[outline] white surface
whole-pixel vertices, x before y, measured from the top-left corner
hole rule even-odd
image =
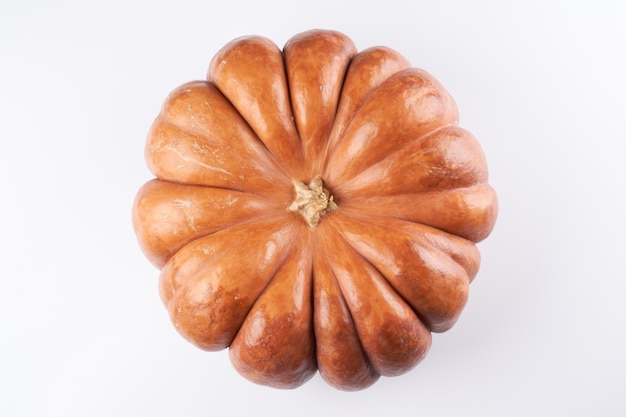
[[[146,2],[3,2],[0,6],[0,218],[2,270],[0,277],[0,416],[147,416],[228,415],[317,416],[332,415],[515,416],[626,416],[626,272],[623,259],[626,248],[625,194],[626,2],[619,1],[430,2],[389,0],[375,3],[307,2],[221,2],[213,6],[210,1]],[[484,261],[463,316],[450,332],[437,336],[426,360],[406,376],[382,380],[366,391],[348,394],[330,389],[318,376],[295,391],[279,391],[250,384],[231,369],[226,353],[205,353],[194,348],[175,333],[157,295],[157,272],[139,252],[130,224],[130,206],[137,188],[150,177],[142,156],[145,134],[169,90],[189,80],[203,78],[211,56],[227,41],[243,34],[263,34],[282,46],[291,35],[315,27],[337,29],[349,35],[360,49],[379,44],[391,46],[437,77],[455,97],[461,113],[461,124],[479,137],[490,164],[491,182],[499,193],[501,210],[494,234],[480,246]]]

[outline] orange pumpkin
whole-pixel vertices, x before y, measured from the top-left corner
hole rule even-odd
[[[349,37],[335,31],[313,30],[293,36],[282,50],[265,37],[242,37],[225,45],[212,60],[206,81],[194,81],[178,87],[166,100],[148,135],[145,156],[155,177],[140,189],[133,205],[133,225],[143,252],[160,270],[160,294],[176,329],[197,347],[212,351],[228,348],[233,367],[250,381],[279,388],[299,387],[318,371],[330,385],[343,390],[365,389],[382,376],[396,376],[409,371],[424,358],[431,344],[431,333],[450,330],[467,302],[469,284],[478,272],[480,257],[475,244],[490,234],[497,216],[497,196],[488,183],[487,163],[478,141],[467,131],[457,126],[458,115],[454,100],[429,73],[412,67],[399,53],[382,46],[358,52]]]

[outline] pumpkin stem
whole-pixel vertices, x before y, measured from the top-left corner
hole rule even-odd
[[[312,230],[317,226],[321,217],[327,213],[338,209],[337,204],[333,201],[333,197],[328,190],[324,188],[322,180],[318,175],[307,185],[300,181],[294,180],[293,182],[296,193],[296,197],[292,204],[288,207],[288,211],[299,213],[305,220]]]

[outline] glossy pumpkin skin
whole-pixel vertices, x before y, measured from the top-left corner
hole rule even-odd
[[[453,99],[429,73],[412,67],[398,52],[381,46],[358,52],[349,37],[334,31],[315,30],[293,36],[282,50],[266,38],[254,36],[239,38],[226,45],[213,57],[206,80],[187,83],[172,91],[148,134],[145,157],[155,177],[140,189],[133,205],[133,224],[140,246],[152,263],[161,269],[159,292],[177,330],[198,347],[212,351],[228,348],[233,367],[253,382],[280,388],[297,388],[318,372],[331,386],[344,390],[365,389],[382,376],[395,376],[409,371],[424,358],[431,344],[431,333],[449,330],[467,302],[469,285],[479,269],[480,256],[475,244],[490,235],[497,216],[497,197],[488,183],[487,163],[478,142],[469,132],[457,126],[458,113]],[[317,178],[334,206],[321,213],[316,225],[294,208],[297,186],[305,187]]]

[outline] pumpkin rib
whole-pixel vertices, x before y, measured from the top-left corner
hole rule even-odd
[[[154,125],[154,131],[159,131],[158,135],[169,135],[168,130],[175,130],[177,138],[172,142],[164,141],[154,145],[147,152],[154,155],[168,152],[181,162],[176,165],[168,165],[161,160],[153,163],[151,159],[155,157],[150,155],[148,163],[150,169],[157,178],[173,182],[220,188],[260,195],[260,193],[276,190],[278,186],[287,187],[288,181],[286,175],[282,170],[258,165],[247,175],[243,173],[236,174],[222,167],[211,165],[205,162],[189,153],[188,149],[181,149],[176,146],[182,144],[176,140],[183,138],[198,138],[198,136],[181,130],[175,125],[165,120],[159,120]],[[199,146],[197,141],[193,141],[192,147]],[[188,166],[187,173],[180,170]]]
[[[307,163],[307,177],[313,177],[321,172],[323,149],[327,143],[327,139],[332,129],[342,91],[344,80],[352,58],[357,52],[353,41],[342,33],[328,30],[312,30],[297,35],[289,39],[283,47],[283,56],[290,100],[296,128],[302,144],[304,159]]]
[[[249,193],[222,188],[175,183],[158,179],[154,179],[143,185],[136,195],[132,209],[132,225],[144,253],[159,269],[177,252],[183,247],[195,240],[216,233],[221,230],[251,221],[256,217],[270,211],[276,210],[275,203]]]
[[[413,193],[356,198],[352,200],[346,199],[342,206],[343,210],[354,210],[358,209],[360,213],[385,218],[403,220],[428,226],[468,240],[474,243],[479,243],[488,237],[494,228],[498,210],[498,203],[496,193],[488,183],[479,183],[465,187],[428,191],[420,191]]]
[[[310,301],[312,289],[312,260],[310,251],[305,247],[297,248],[292,246],[271,279],[252,305],[229,347],[229,356],[236,370],[253,382],[278,388],[296,388],[310,379],[317,370],[314,342],[312,305]]]
[[[434,245],[414,230],[408,231],[407,227],[423,226],[409,222],[398,223],[380,220],[370,227],[369,233],[355,231],[357,221],[344,219],[345,226],[342,230],[342,236],[355,251],[372,265],[414,312],[431,332],[443,332],[451,328],[458,318],[466,304],[471,278],[466,268],[439,247]],[[394,238],[382,239],[382,236]],[[367,237],[370,235],[378,238]]]
[[[302,169],[304,165],[303,148],[294,120],[283,53],[275,43],[265,37],[257,36],[247,36],[233,40],[223,47],[212,59],[207,74],[207,81],[212,82],[228,100],[250,126],[269,151],[286,170],[291,178],[302,178]]]
[[[475,244],[467,239],[427,226],[424,228],[430,228],[432,233],[429,234],[424,238],[427,243],[429,249],[435,251],[455,263],[458,267],[464,271],[466,277],[469,284],[474,278],[479,268],[480,262],[479,252]],[[454,244],[450,245],[453,240]],[[417,235],[417,232],[412,233]]]
[[[340,262],[335,256],[331,264],[354,321],[357,332],[370,361],[376,372],[382,376],[396,376],[404,373],[415,367],[424,357],[431,345],[431,334],[413,310],[378,271],[367,262],[342,233],[338,233],[336,242],[342,242],[342,257],[360,261],[352,266],[362,265],[363,276],[354,276],[354,270],[337,269]],[[358,304],[375,301],[376,306],[363,306]],[[347,295],[359,297],[359,301],[351,300]],[[340,270],[346,273],[341,277],[336,273]],[[351,293],[361,291],[360,296]],[[405,317],[398,316],[403,313]],[[370,327],[375,327],[374,332]],[[384,318],[376,316],[384,315]],[[376,333],[375,337],[370,333]],[[356,285],[357,280],[360,285]]]
[[[404,219],[398,219],[396,223],[398,228],[417,238],[418,236],[426,242],[431,249],[443,254],[455,262],[465,271],[470,282],[471,282],[477,273],[480,265],[480,253],[474,242],[466,238],[426,224],[419,223]]]
[[[404,69],[410,67],[409,61],[396,51],[388,47],[378,46],[365,49],[353,56],[351,60],[342,83],[340,96],[331,131],[329,135],[324,153],[323,160],[325,164],[329,154],[334,148],[339,140],[343,137],[345,130],[354,118],[361,106],[374,91],[391,76]]]
[[[409,306],[420,322],[424,324],[426,322],[422,314],[415,308],[413,306],[411,302],[402,292],[398,291],[396,287],[392,282],[379,267],[368,258],[360,252],[358,248],[353,245],[347,237],[342,236],[344,241],[359,255],[363,262],[369,265],[372,269],[376,270],[379,275],[384,279],[387,284],[395,290],[398,295],[404,302],[408,306]]]
[[[452,127],[457,127],[456,123],[449,123],[438,127],[431,131],[426,132],[412,139],[408,140],[405,146],[390,149],[387,153],[379,155],[379,159],[353,176],[337,184],[332,190],[339,196],[345,196],[346,199],[361,199],[364,191],[361,185],[370,185],[374,184],[375,188],[368,190],[370,194],[376,195],[384,193],[397,194],[386,190],[385,184],[396,181],[398,176],[379,172],[364,180],[362,178],[367,177],[369,172],[375,170],[381,165],[388,163],[392,165],[388,160],[399,159],[397,155],[401,154],[406,147],[416,144]],[[378,180],[372,181],[373,177]],[[418,165],[426,166],[418,163]]]
[[[329,156],[325,168],[324,177],[329,183],[340,184],[352,178],[362,171],[377,163],[391,151],[405,146],[417,137],[421,137],[441,126],[458,123],[458,111],[452,97],[429,73],[417,68],[408,68],[394,74],[388,78],[368,96],[346,128],[340,141]]]
[[[284,263],[288,260],[293,257],[293,253],[297,250],[295,243],[302,243],[292,239],[287,239],[290,241],[285,244],[279,258],[280,258],[277,264],[274,272],[268,280],[266,286],[262,288],[255,300],[252,302],[251,307],[245,317],[244,322],[247,318],[250,311],[261,296],[265,294],[268,286],[273,280],[278,270],[282,268]],[[285,222],[281,215],[268,215],[265,219],[273,219],[279,223],[283,223],[284,226],[281,230],[288,227],[294,229],[302,229],[302,225],[297,221],[289,221]],[[284,235],[300,235],[296,232],[288,233],[286,231]],[[239,329],[235,335],[235,338],[239,331]],[[245,224],[241,225],[245,227]]]
[[[206,350],[221,350],[229,346],[252,307],[285,260],[285,248],[289,249],[292,245],[290,238],[293,222],[285,223],[284,218],[269,216],[257,222],[257,230],[265,232],[261,237],[248,234],[249,224],[234,226],[190,243],[177,252],[162,268],[160,280],[160,293],[164,303],[176,328],[184,337],[197,346]],[[229,260],[239,258],[244,255],[244,262],[233,263]]]
[[[273,188],[276,183],[289,184],[289,178],[286,172],[239,113],[214,85],[203,81],[198,81],[182,85],[170,95],[163,105],[160,114],[153,123],[148,135],[145,150],[148,166],[155,176],[177,182],[195,183],[199,185],[220,185],[229,188],[244,189],[250,191],[261,189]],[[201,178],[207,177],[212,180],[194,180],[181,169],[186,163],[194,165],[201,170],[199,174]],[[168,151],[176,156],[177,161],[170,161],[162,151]],[[202,106],[201,111],[188,114],[190,110]],[[195,113],[203,115],[200,119],[196,117]],[[224,127],[216,128],[221,122]],[[234,166],[235,172],[230,172]],[[247,170],[249,175],[245,176]]]
[[[341,290],[338,280],[326,256],[324,245],[319,243],[324,238],[318,238],[325,233],[316,234],[315,254],[313,264],[313,286],[314,290],[312,304],[314,308],[313,312],[316,346],[316,355],[320,374],[325,381],[335,388],[347,391],[361,390],[373,384],[380,378],[380,374],[375,370],[358,334],[354,317]],[[346,314],[337,314],[327,313],[324,320],[318,315],[329,309],[321,307],[320,300],[326,299],[329,306],[331,305],[331,295],[322,296],[328,292],[322,289],[328,286],[320,283],[324,276],[328,276],[336,292],[333,298],[337,300],[339,309]],[[344,325],[339,328],[336,323],[326,325],[326,321],[339,320],[340,316],[348,320],[341,320],[339,325]],[[342,329],[346,325],[348,329]],[[332,342],[327,341],[330,337]],[[327,338],[328,333],[332,333]]]
[[[449,124],[410,141],[391,152],[353,177],[339,185],[335,192],[348,195],[352,198],[367,196],[376,196],[406,194],[416,194],[423,191],[441,190],[467,187],[488,182],[488,170],[486,160],[478,141],[468,131],[453,124]]]
[[[275,159],[273,155],[262,141],[252,132],[259,146],[264,152],[260,152],[253,157],[256,158],[262,158],[262,164],[266,164],[269,165],[266,170],[268,172],[277,171],[275,172],[282,174],[286,179],[288,174]],[[190,128],[185,126],[185,123],[173,121],[170,118],[163,117],[160,122],[166,125],[168,125],[179,130],[184,135],[190,137],[195,137],[203,139],[207,139],[207,141],[211,141],[214,138],[207,133],[197,132]],[[222,172],[221,169],[208,168],[212,170]],[[246,121],[242,119],[241,123],[248,125]]]

